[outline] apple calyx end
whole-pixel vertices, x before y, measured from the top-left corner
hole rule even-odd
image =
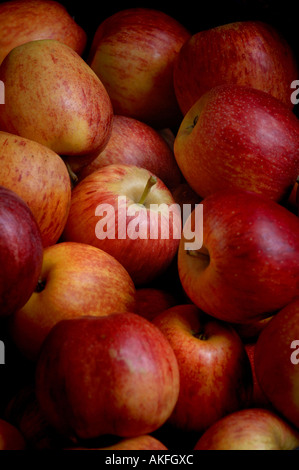
[[[38,293],[42,292],[45,288],[46,284],[46,281],[41,279],[40,277],[39,279],[34,292],[37,293]]]

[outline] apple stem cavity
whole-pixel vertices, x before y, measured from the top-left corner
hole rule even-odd
[[[208,250],[203,246],[198,250],[187,250],[187,255],[198,258],[200,258],[203,263],[207,266],[210,264],[210,256]]]
[[[143,205],[152,187],[153,186],[157,183],[157,179],[155,176],[151,175],[148,180],[145,187],[143,192],[138,203],[139,204]]]
[[[41,279],[41,277],[38,281],[37,285],[35,289],[35,292],[38,293],[42,292],[45,288],[46,284],[46,281]]]

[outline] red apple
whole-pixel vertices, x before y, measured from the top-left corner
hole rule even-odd
[[[188,304],[170,308],[156,316],[152,321],[165,335],[172,347],[176,356],[180,373],[180,390],[177,402],[169,421],[176,427],[185,431],[191,431],[202,432],[219,419],[229,413],[245,407],[251,403],[252,385],[252,374],[249,360],[242,342],[235,330],[227,324],[206,315],[194,305]]]
[[[77,447],[69,448],[66,450],[100,450],[113,451],[118,450],[122,451],[133,450],[148,450],[146,451],[153,450],[155,451],[160,450],[167,450],[166,446],[156,438],[151,435],[142,435],[134,437],[128,438],[124,438],[115,443],[108,445],[104,447],[91,448]]]
[[[40,229],[44,248],[57,242],[62,232],[68,216],[71,199],[71,186],[70,177],[66,167],[60,156],[48,148],[36,142],[5,132],[0,132],[0,184],[14,191],[26,202],[33,214],[37,222]]]
[[[285,307],[274,316],[261,333],[256,343],[255,356],[254,360],[257,379],[263,392],[278,412],[284,416],[289,421],[299,428],[299,398],[298,394],[299,380],[299,298]]]
[[[69,46],[81,55],[85,48],[87,40],[87,36],[84,30],[75,21],[64,6],[58,2],[54,1],[44,0],[39,1],[33,0],[15,0],[2,2],[0,6],[0,28],[1,32],[0,45],[0,64],[7,54],[15,47],[33,40],[48,39],[55,39]]]
[[[141,287],[136,289],[135,302],[135,312],[150,321],[157,315],[165,310],[178,304],[179,302],[178,298],[176,297],[176,293],[170,290],[169,291],[164,288],[152,287]]]
[[[26,450],[26,443],[24,438],[18,429],[14,426],[5,420],[0,418],[0,450],[14,451],[19,450]]]
[[[259,21],[240,21],[219,26],[195,33],[183,45],[177,57],[174,68],[174,84],[176,96],[182,111],[184,115],[200,97],[214,87],[225,84],[249,86],[269,93],[286,104],[290,108],[294,107],[291,101],[290,85],[292,81],[298,78],[298,67],[296,58],[289,44],[273,26]]]
[[[178,253],[178,269],[182,285],[190,300],[208,314],[231,323],[252,323],[272,315],[299,295],[299,218],[277,203],[253,192],[238,190],[224,190],[217,192],[203,200],[203,227],[194,232],[197,238],[203,237],[203,245],[197,250],[189,249],[183,232]],[[192,229],[196,208],[192,214],[188,223]]]
[[[1,267],[0,276],[0,317],[11,315],[16,310],[22,307],[27,301],[36,287],[42,266],[43,249],[41,235],[36,221],[31,211],[25,202],[15,193],[9,189],[0,186],[0,263]]]
[[[148,8],[131,8],[121,10],[104,20],[99,26],[94,36],[89,56],[88,63],[100,78],[107,90],[112,102],[115,114],[129,116],[145,122],[156,128],[172,127],[180,122],[182,115],[176,99],[173,83],[173,65],[180,49],[186,40],[190,37],[190,33],[175,19],[161,11]]]
[[[98,247],[114,256],[125,268],[132,278],[136,286],[144,285],[154,279],[169,266],[177,251],[181,234],[181,213],[170,192],[161,180],[146,169],[130,165],[115,164],[106,166],[92,173],[81,181],[73,190],[70,210],[63,234],[63,240],[85,243]]]
[[[7,55],[0,67],[0,79],[5,85],[5,104],[1,105],[0,124],[0,129],[38,142],[48,147],[60,155],[84,155],[104,148],[109,139],[111,130],[113,112],[110,100],[106,90],[98,77],[80,56],[70,47],[54,39],[46,39],[31,41],[16,47]]]
[[[194,450],[292,450],[299,446],[299,432],[290,425],[278,415],[270,410],[259,408],[249,408],[251,409],[240,410],[224,417],[209,428],[199,439],[195,446]]]
[[[295,182],[299,172],[299,120],[289,108],[269,94],[252,88],[230,85],[223,85],[210,90],[191,107],[183,119],[175,139],[174,152],[177,162],[187,182],[201,197],[205,197],[218,190],[229,188],[239,188],[263,194],[271,199],[279,201],[288,195]]]
[[[37,365],[36,374],[36,394],[42,410],[50,424],[61,434],[78,440],[95,438],[107,434],[123,437],[134,437],[150,433],[159,428],[167,419],[171,413],[177,400],[179,389],[179,370],[174,353],[168,341],[158,328],[147,320],[133,313],[120,313],[99,317],[85,317],[69,320],[64,320],[55,325],[45,340]]]
[[[250,362],[253,380],[253,392],[252,396],[251,407],[272,408],[270,401],[268,399],[262,390],[256,376],[255,363],[255,357],[256,341],[254,342],[249,342],[245,343],[245,349],[248,355]]]
[[[148,169],[162,180],[169,189],[176,187],[181,181],[181,174],[176,162],[173,152],[170,147],[161,135],[156,130],[144,123],[130,117],[115,115],[113,119],[112,130],[110,138],[108,143],[103,151],[95,155],[91,163],[82,168],[77,174],[80,181],[92,172],[104,166],[111,164],[129,164]],[[75,173],[77,168],[74,168]]]
[[[24,356],[31,360],[37,359],[42,343],[53,326],[61,320],[81,316],[95,316],[106,315],[115,311],[130,311],[134,309],[135,301],[135,288],[129,275],[120,263],[107,253],[97,248],[83,244],[68,242],[62,242],[44,249],[43,264],[38,285],[26,304],[10,317],[10,331],[12,339]]]

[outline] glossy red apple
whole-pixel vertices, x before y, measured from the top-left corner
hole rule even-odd
[[[299,377],[299,298],[285,307],[274,316],[261,333],[256,343],[255,356],[254,360],[257,379],[262,390],[277,411],[284,416],[289,421],[299,428],[299,399],[298,395]]]
[[[209,428],[199,439],[193,450],[290,450],[294,450],[299,444],[299,432],[286,421],[277,414],[269,410],[261,408],[249,408],[251,409],[240,410],[224,417]]]
[[[64,6],[60,3],[55,1],[43,0],[39,1],[33,0],[14,0],[12,1],[1,2],[0,9],[0,29],[2,33],[0,40],[0,64],[7,54],[15,47],[33,40],[48,39],[55,39],[67,45],[76,51],[80,56],[85,48],[87,40],[87,34],[76,22]]]
[[[262,194],[273,200],[281,201],[289,194],[299,173],[299,120],[288,107],[267,93],[251,88],[232,85],[223,85],[210,90],[195,103],[184,117],[175,139],[174,152],[176,160],[187,182],[201,197],[205,197],[219,190],[230,188],[244,189]]]
[[[0,184],[14,191],[26,202],[33,214],[39,226],[44,247],[54,244],[59,240],[65,225],[69,211],[71,199],[71,183],[68,171],[60,156],[45,146],[31,140],[20,137],[16,135],[0,131]]]
[[[10,322],[10,333],[14,342],[25,357],[31,360],[37,360],[42,343],[53,326],[61,320],[82,316],[97,316],[106,315],[118,311],[129,311],[134,310],[135,300],[135,287],[129,275],[120,263],[107,253],[97,248],[84,244],[68,242],[61,242],[44,249],[43,264],[38,285],[26,304],[12,315]]]
[[[36,287],[42,267],[43,249],[40,231],[36,221],[31,211],[25,202],[15,193],[9,189],[0,186],[0,263],[1,267],[0,276],[0,317],[11,315],[16,310],[22,307],[27,301]]]
[[[148,170],[131,165],[114,164],[106,166],[92,173],[81,181],[73,190],[70,210],[63,234],[63,240],[85,243],[98,247],[115,257],[125,268],[132,278],[136,286],[143,286],[150,282],[167,269],[177,252],[181,234],[181,211],[175,203],[171,193],[162,181]]]
[[[199,250],[191,250],[187,248],[183,232],[178,253],[178,269],[182,285],[190,300],[208,314],[231,323],[249,324],[270,316],[289,303],[299,295],[299,218],[277,203],[253,192],[232,189],[217,192],[203,200],[203,225],[202,229],[203,245]],[[194,210],[190,222],[192,228],[194,216]]]
[[[77,174],[79,181],[94,171],[104,166],[111,164],[129,164],[148,169],[150,171],[161,179],[170,190],[180,184],[182,177],[178,167],[172,150],[165,140],[156,130],[144,123],[135,119],[125,116],[114,115],[111,135],[108,143],[103,151],[96,154],[92,161],[81,170]],[[75,173],[77,168],[74,168]]]
[[[59,322],[51,331],[44,342],[36,371],[36,394],[42,410],[50,424],[61,434],[78,440],[95,438],[107,434],[123,437],[134,437],[150,433],[159,428],[169,417],[177,400],[179,389],[179,370],[174,353],[168,341],[158,328],[147,320],[133,313],[115,313],[110,315],[99,317],[83,317]]]
[[[176,95],[182,111],[185,115],[191,107],[204,93],[217,86],[226,84],[249,86],[271,94],[292,109],[290,83],[298,77],[298,65],[295,55],[290,46],[280,32],[271,25],[258,21],[238,21],[197,32],[190,37],[181,48],[176,60],[174,70],[174,83]]]
[[[252,385],[252,374],[249,360],[242,342],[235,330],[227,324],[206,315],[194,305],[188,304],[170,308],[156,316],[152,321],[165,335],[174,350],[178,363],[180,374],[180,393],[174,410],[168,421],[177,428],[186,431],[202,432],[215,422],[229,413],[245,407],[251,403]]]
[[[0,79],[5,83],[5,104],[1,105],[0,124],[0,129],[38,142],[48,147],[60,155],[74,155],[81,156],[104,148],[110,136],[113,112],[110,99],[105,88],[98,77],[78,53],[68,46],[54,39],[45,39],[27,42],[13,49],[6,57],[0,67]]]
[[[178,105],[173,86],[173,65],[179,51],[186,40],[190,37],[190,33],[176,20],[163,12],[149,8],[129,8],[117,12],[101,22],[94,36],[89,56],[88,63],[100,78],[107,90],[112,102],[115,114],[126,115],[142,121],[156,128],[162,128],[175,126],[180,122],[182,115]]]

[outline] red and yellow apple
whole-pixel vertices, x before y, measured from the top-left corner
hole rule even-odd
[[[35,290],[25,305],[10,317],[10,334],[15,344],[26,358],[36,362],[42,344],[52,327],[61,320],[82,316],[97,316],[106,315],[115,311],[129,311],[134,310],[135,300],[135,287],[129,275],[120,263],[107,253],[95,247],[79,243],[61,242],[44,249],[43,264],[38,283]]]
[[[200,98],[189,110],[182,121],[174,142],[174,154],[183,175],[193,190],[203,198],[222,189],[233,188],[244,189],[262,194],[271,199],[281,201],[290,193],[299,173],[299,120],[287,106],[269,94],[252,88],[233,85],[224,85],[212,89]]]
[[[69,320],[64,320],[55,325],[44,342],[36,369],[36,393],[41,409],[49,423],[62,435],[77,441],[99,437],[105,435],[115,435],[121,437],[135,437],[150,433],[157,429],[167,420],[173,409],[179,393],[179,374],[177,362],[173,351],[167,339],[155,325],[138,315],[130,312],[120,313],[99,317],[85,317]]]

